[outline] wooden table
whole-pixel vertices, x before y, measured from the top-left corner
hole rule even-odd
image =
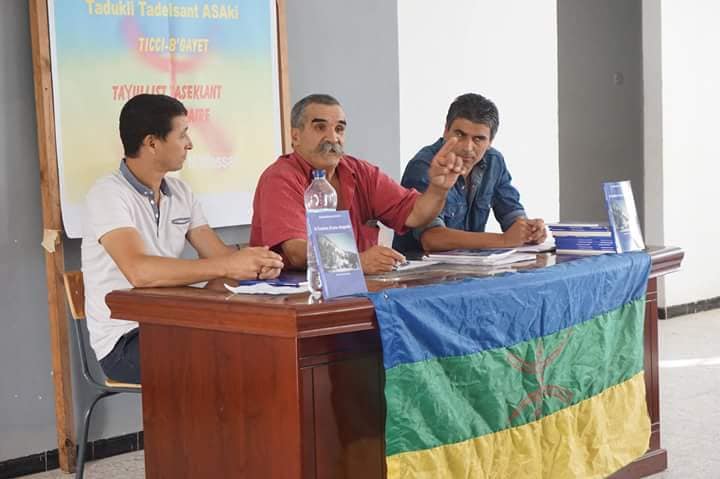
[[[361,478],[384,478],[384,424],[383,373],[380,341],[372,303],[366,298],[350,298],[310,304],[307,293],[287,296],[252,296],[195,288],[157,288],[110,292],[107,298],[113,317],[140,322],[146,478],[161,478]],[[652,424],[650,448],[645,456],[612,477],[621,478],[641,477],[667,469],[667,452],[660,447],[657,306],[657,276],[679,269],[683,254],[678,248],[650,248],[652,271],[648,286],[645,325],[645,370],[648,408]],[[411,282],[368,282],[373,290],[455,279],[466,274],[446,273],[425,274]],[[569,258],[540,254],[534,268]]]

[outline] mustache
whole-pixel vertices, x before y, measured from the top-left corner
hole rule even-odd
[[[323,154],[333,153],[339,155],[343,155],[344,151],[342,145],[339,143],[335,143],[328,141],[324,141],[319,144],[316,150],[318,153]]]

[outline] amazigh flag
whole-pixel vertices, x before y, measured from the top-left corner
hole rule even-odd
[[[386,384],[386,459],[389,479],[492,478],[585,478],[606,477],[644,454],[648,447],[650,434],[643,373],[643,326],[650,257],[642,252],[591,257],[546,268],[502,276],[405,289],[391,289],[372,295],[382,338]]]

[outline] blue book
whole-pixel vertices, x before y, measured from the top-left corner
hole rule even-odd
[[[347,211],[312,211],[307,213],[308,232],[317,262],[321,280],[324,299],[367,292],[367,288],[351,222]]]
[[[609,225],[604,223],[586,223],[564,222],[560,222],[556,223],[551,223],[547,225],[550,230],[554,232],[557,231],[580,232],[609,232]]]
[[[615,247],[614,241],[611,237],[607,238],[599,238],[593,237],[589,238],[579,237],[556,237],[555,242],[556,248],[561,249],[608,249],[614,251]]]
[[[547,225],[553,237],[588,237],[611,238],[611,233],[609,225],[600,223],[555,223]]]
[[[605,254],[611,254],[616,252],[613,250],[599,250],[577,249],[556,249],[556,254],[558,255],[581,256],[585,256]]]
[[[618,182],[607,182],[603,183],[603,188],[608,215],[610,228],[616,247],[617,253],[642,250],[645,248],[630,181],[620,181]]]

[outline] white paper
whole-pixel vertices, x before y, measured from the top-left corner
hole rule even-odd
[[[307,282],[301,282],[298,287],[288,286],[275,286],[265,283],[259,283],[251,285],[244,285],[233,287],[227,284],[225,284],[226,289],[236,294],[261,294],[278,295],[303,293],[307,292]]]
[[[410,270],[421,267],[433,265],[438,263],[438,261],[426,260],[408,260],[407,262],[402,264],[398,265],[395,271],[405,271]]]
[[[546,241],[540,244],[536,245],[528,245],[516,248],[516,252],[529,253],[534,253],[547,252],[553,250],[555,246],[554,238],[549,234]]]

